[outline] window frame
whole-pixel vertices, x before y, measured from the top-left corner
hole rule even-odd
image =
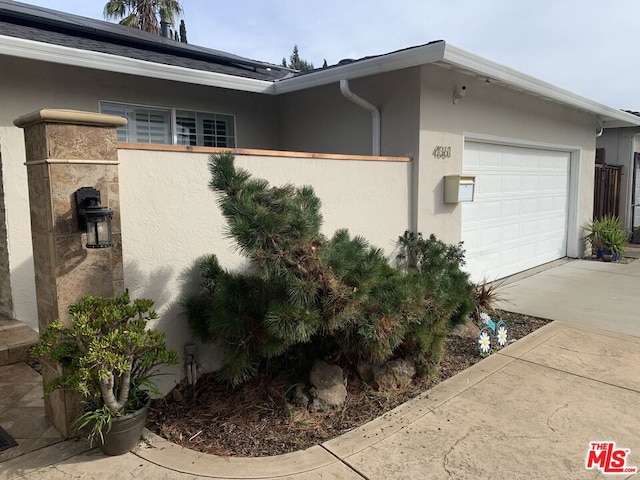
[[[224,136],[228,140],[232,140],[233,145],[229,145],[224,147],[211,147],[214,148],[237,148],[238,144],[236,122],[236,115],[227,113],[200,110],[196,110],[180,107],[159,106],[107,100],[99,100],[98,105],[98,111],[103,114],[103,105],[110,105],[127,108],[136,109],[141,109],[168,113],[170,122],[169,129],[169,138],[172,143],[161,143],[167,145],[184,145],[178,142],[178,134],[177,111],[193,113],[196,123],[196,146],[205,146],[203,145],[197,145],[198,137],[204,134],[198,132],[198,114],[213,117],[223,117],[233,134]],[[127,130],[127,143],[130,136]],[[130,142],[133,143],[142,143],[140,142]],[[150,144],[158,144],[156,143],[147,143]],[[193,146],[189,144],[186,146]]]

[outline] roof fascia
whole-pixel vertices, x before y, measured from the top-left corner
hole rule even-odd
[[[603,127],[632,126],[640,125],[640,118],[626,112],[596,102],[533,77],[478,56],[466,51],[450,45],[446,45],[443,61],[455,67],[470,71],[485,77],[500,81],[529,93],[591,113],[596,115]]]
[[[76,66],[100,70],[179,82],[224,88],[256,93],[274,94],[274,86],[272,81],[267,81],[240,77],[213,72],[202,71],[176,66],[162,64],[86,50],[81,50],[63,46],[0,35],[0,54],[60,64]]]
[[[333,83],[337,83],[341,80],[349,80],[420,65],[442,60],[445,48],[445,42],[441,41],[418,47],[361,60],[341,66],[331,67],[325,70],[319,70],[312,73],[276,81],[275,86],[275,94],[288,93]]]

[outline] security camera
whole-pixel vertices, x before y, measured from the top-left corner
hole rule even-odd
[[[453,95],[453,103],[456,104],[465,96],[468,88],[466,84],[463,84],[455,88]]]

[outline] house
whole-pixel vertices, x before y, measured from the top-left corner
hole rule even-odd
[[[153,288],[140,290],[170,306],[181,295],[174,281],[186,266],[178,261],[178,250],[193,260],[203,250],[188,243],[208,229],[207,216],[193,214],[192,224],[164,224],[185,219],[168,203],[169,218],[132,217],[142,201],[147,209],[171,196],[188,203],[191,188],[206,190],[206,180],[178,185],[182,173],[202,165],[207,151],[232,148],[261,158],[260,171],[274,179],[317,184],[330,211],[325,216],[329,229],[343,221],[391,255],[393,241],[405,229],[431,233],[448,242],[464,241],[469,271],[475,279],[504,277],[559,258],[582,256],[581,226],[592,217],[596,136],[601,128],[638,128],[640,118],[582,97],[440,41],[304,73],[210,49],[187,45],[126,27],[5,0],[0,0],[0,303],[0,313],[35,324],[35,296],[23,133],[12,124],[17,117],[42,108],[59,108],[118,114],[130,121],[117,132],[121,145],[122,190],[139,204],[123,206],[123,243],[126,283],[143,276]],[[459,189],[475,188],[473,196],[445,202],[445,196]],[[182,233],[183,237],[158,248],[163,232]],[[207,244],[208,251],[226,250],[227,244]]]
[[[612,170],[615,177],[611,190],[611,199],[614,204],[602,212],[618,216],[621,220],[623,226],[627,231],[632,232],[632,240],[636,243],[640,243],[640,128],[636,126],[605,128],[596,141],[597,153],[597,168]],[[640,117],[640,112],[629,112],[627,112]],[[603,183],[607,181],[603,179]]]

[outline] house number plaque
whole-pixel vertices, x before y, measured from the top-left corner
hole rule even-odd
[[[449,146],[435,146],[435,147],[432,153],[434,158],[443,159],[450,158],[451,156],[451,147]]]

